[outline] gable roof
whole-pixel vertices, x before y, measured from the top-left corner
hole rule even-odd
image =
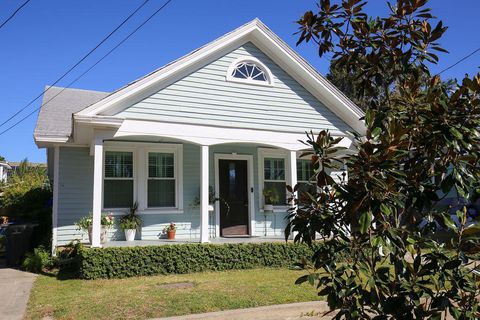
[[[36,126],[34,132],[34,137],[36,141],[44,137],[55,137],[60,140],[68,140],[72,132],[72,114],[73,114],[106,97],[109,93],[105,92],[77,89],[57,87],[46,87],[46,91],[43,97],[42,104],[37,120]]]
[[[74,115],[75,119],[81,120],[104,116],[113,116],[130,104],[148,96],[172,83],[239,45],[249,42],[253,43],[289,74],[307,90],[356,131],[362,134],[365,130],[363,122],[359,120],[364,114],[356,105],[339,90],[321,75],[305,60],[267,27],[258,18],[192,52],[179,59],[172,62],[110,94]]]

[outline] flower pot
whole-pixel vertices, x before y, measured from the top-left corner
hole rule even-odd
[[[210,212],[214,211],[214,205],[213,204],[209,204],[208,209]]]
[[[124,230],[126,241],[130,242],[135,240],[136,229],[126,229]]]
[[[264,212],[273,212],[273,205],[269,204],[265,204],[264,207]]]
[[[106,243],[108,239],[107,234],[107,230],[106,228],[102,226],[101,228],[100,235],[100,243],[102,244]],[[92,227],[91,225],[88,229],[88,235],[90,244],[92,244]]]
[[[167,231],[167,236],[169,240],[174,240],[175,238],[176,231],[174,230],[170,230],[172,231]]]

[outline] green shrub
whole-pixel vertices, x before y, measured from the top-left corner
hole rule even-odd
[[[52,258],[49,252],[42,246],[34,249],[33,253],[30,252],[26,254],[25,258],[22,263],[22,267],[28,272],[39,273],[46,268],[52,268],[55,263],[55,259]]]
[[[256,244],[187,244],[156,246],[103,248],[92,248],[79,251],[79,274],[82,279],[113,278],[123,278],[128,277],[178,273],[179,274],[206,271],[218,271],[236,269],[247,269],[261,267],[288,267],[298,262],[302,257],[310,258],[314,252],[311,248],[303,244],[279,243],[260,243]]]

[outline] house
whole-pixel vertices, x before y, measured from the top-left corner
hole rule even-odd
[[[349,148],[352,142],[350,131],[363,132],[362,111],[260,21],[256,19],[189,54],[111,93],[52,87],[45,93],[34,134],[35,141],[38,147],[47,149],[49,171],[53,181],[53,246],[62,245],[74,239],[85,239],[85,235],[76,229],[74,222],[92,211],[94,216],[92,246],[100,246],[100,214],[105,211],[121,216],[137,201],[143,225],[138,237],[143,240],[158,240],[165,225],[171,222],[177,223],[177,238],[203,242],[220,237],[282,237],[288,207],[285,186],[306,180],[311,170],[308,159],[299,159],[307,131],[328,129],[333,135],[344,137],[342,145]],[[274,213],[264,212],[263,189],[275,189],[280,200],[274,207]],[[209,210],[209,189],[226,201],[229,208],[221,201],[214,202],[213,210]],[[109,232],[110,241],[123,240],[123,233],[115,228]]]
[[[8,175],[8,171],[12,169],[10,165],[5,161],[0,161],[0,184],[2,183],[6,183],[7,181]]]

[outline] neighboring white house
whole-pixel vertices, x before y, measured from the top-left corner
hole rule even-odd
[[[0,161],[0,183],[6,183],[7,181],[8,175],[8,171],[12,169],[10,165],[6,162]]]
[[[94,217],[92,246],[100,246],[100,213],[108,211],[120,216],[137,201],[144,224],[138,237],[143,240],[155,240],[159,238],[165,225],[171,222],[177,223],[177,238],[206,242],[211,238],[236,236],[283,237],[286,212],[288,208],[285,186],[305,180],[311,170],[309,159],[299,159],[307,131],[328,129],[335,136],[341,136],[343,146],[350,147],[352,142],[349,131],[363,132],[362,111],[261,22],[256,19],[218,39],[112,93],[52,87],[45,94],[34,135],[38,147],[47,149],[49,171],[54,187],[53,220],[53,246],[62,245],[74,239],[87,238],[73,226],[75,221],[93,211]],[[264,215],[262,191],[266,188],[276,189],[280,195],[281,201],[271,214]],[[216,201],[213,211],[209,211],[209,188],[228,202],[231,209]],[[109,234],[111,241],[123,240],[123,233],[113,229]],[[200,205],[194,206],[195,199],[200,199]]]

